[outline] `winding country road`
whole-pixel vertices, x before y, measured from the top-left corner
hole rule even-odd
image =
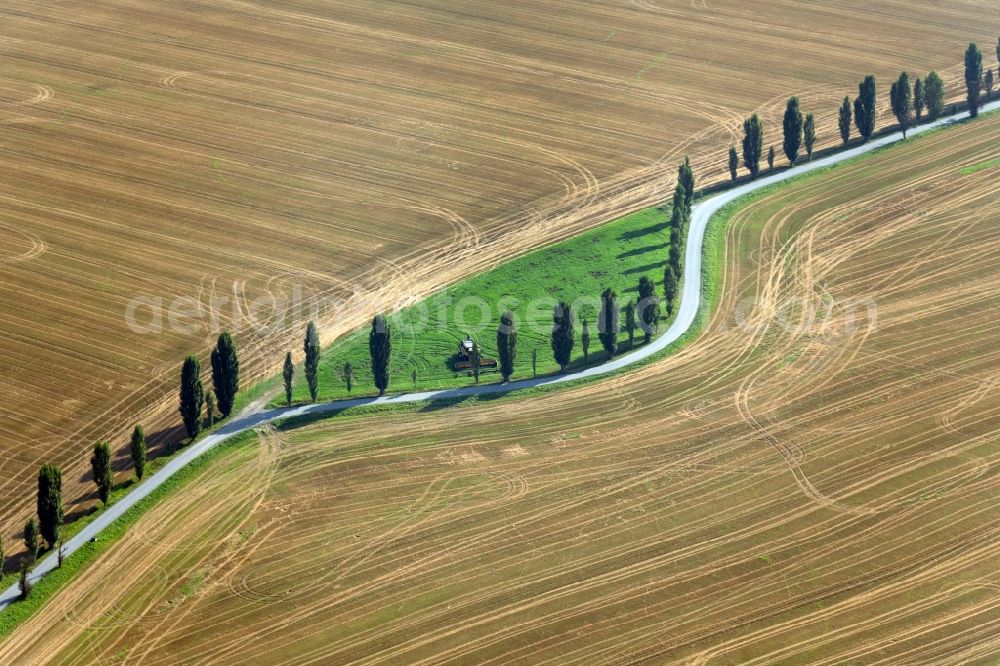
[[[684,278],[678,313],[668,330],[649,344],[600,365],[561,375],[520,380],[507,383],[343,400],[325,403],[259,411],[252,409],[239,415],[218,430],[180,452],[153,475],[148,477],[64,544],[64,553],[68,555],[76,551],[184,466],[228,438],[265,423],[285,418],[333,413],[347,408],[369,405],[408,403],[505,393],[609,374],[655,355],[680,338],[694,323],[700,305],[703,245],[705,232],[710,219],[727,204],[749,193],[792,178],[848,160],[902,140],[902,133],[893,133],[856,147],[736,187],[704,200],[694,206],[685,251]],[[915,135],[942,126],[956,123],[968,117],[967,112],[909,129],[909,135]],[[40,561],[29,576],[35,582],[57,566],[57,555],[54,551]],[[19,598],[18,585],[14,584],[0,594],[0,611]],[[1000,100],[983,106],[983,111],[1000,110]]]

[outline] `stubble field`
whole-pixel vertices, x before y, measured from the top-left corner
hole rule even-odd
[[[744,2],[462,2],[427,1],[412,3],[223,1],[152,3],[130,0],[37,4],[16,0],[1,7],[0,180],[0,426],[0,528],[9,543],[33,507],[34,476],[40,462],[64,466],[70,518],[93,504],[84,451],[99,437],[121,447],[134,422],[141,421],[157,440],[177,439],[176,378],[184,354],[205,352],[221,327],[235,328],[244,361],[244,383],[275,370],[286,348],[298,349],[305,318],[263,333],[248,330],[247,314],[261,296],[330,295],[348,299],[350,310],[317,312],[325,342],[357,326],[372,314],[525,251],[665,197],[675,161],[690,152],[702,180],[720,175],[723,153],[744,114],[759,110],[773,134],[785,97],[798,92],[806,109],[819,112],[822,140],[832,139],[831,111],[862,75],[941,69],[954,93],[962,48],[971,39],[992,43],[996,10],[983,2],[879,2],[811,3],[765,0],[748,11]],[[126,325],[126,306],[135,298],[184,299],[179,328],[164,317],[160,334],[137,334]],[[217,322],[209,314],[213,301],[221,305]],[[139,324],[152,323],[147,310],[139,310]]]
[[[14,664],[23,654],[61,664],[125,661],[151,663],[635,663],[982,663],[1000,656],[998,418],[1000,194],[995,158],[1000,116],[928,136],[758,197],[731,216],[727,230],[717,308],[702,335],[676,355],[628,374],[555,394],[450,408],[341,417],[260,432],[255,441],[225,453],[141,520],[139,525],[4,642],[1,660]]]

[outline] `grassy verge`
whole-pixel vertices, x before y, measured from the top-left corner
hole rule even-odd
[[[497,358],[495,333],[502,311],[509,309],[515,313],[519,328],[515,377],[532,376],[531,353],[537,352],[537,375],[552,374],[559,369],[552,357],[549,338],[552,310],[558,299],[573,304],[579,319],[589,320],[591,330],[590,365],[604,361],[595,320],[601,292],[608,286],[617,292],[622,309],[629,300],[636,301],[638,280],[644,275],[660,285],[667,257],[669,209],[649,207],[574,237],[530,253],[484,273],[474,276],[390,315],[393,349],[390,367],[391,391],[424,390],[465,386],[474,383],[468,372],[454,372],[451,363],[460,341],[471,333],[487,358]],[[354,396],[374,393],[371,379],[367,329],[361,329],[329,346],[321,355],[319,401],[349,397],[340,371],[346,361],[354,367]],[[293,401],[306,402],[309,394],[300,371],[293,392]],[[572,368],[584,365],[579,326]],[[482,383],[499,381],[499,375],[493,373],[481,376]],[[619,337],[621,352],[629,349],[625,334]],[[664,331],[670,320],[660,323]],[[418,375],[414,386],[412,372]]]

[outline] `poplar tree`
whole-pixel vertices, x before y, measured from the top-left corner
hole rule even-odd
[[[695,178],[690,163],[689,158],[685,157],[684,163],[679,166],[678,173],[678,181],[684,188],[686,209],[690,212],[693,202],[695,187]]]
[[[912,93],[907,72],[902,72],[897,81],[892,84],[890,91],[890,100],[892,111],[898,122],[903,133],[904,140],[905,139],[910,120],[910,115],[912,111]]]
[[[876,122],[876,80],[874,75],[868,75],[859,86],[859,94],[854,103],[854,118],[855,124],[864,141],[868,141],[874,133]]]
[[[288,351],[284,360],[283,369],[282,373],[286,400],[286,406],[291,407],[293,390],[294,366],[291,352]]]
[[[737,172],[739,164],[739,158],[735,147],[731,145],[729,148],[728,157],[728,165],[731,181],[737,181]]]
[[[992,69],[987,69],[985,75],[984,73],[983,85],[985,89],[985,101],[988,102],[992,97],[992,92],[994,84],[994,75]]]
[[[318,394],[318,370],[320,355],[320,344],[317,330],[314,322],[310,321],[307,326],[306,334],[303,345],[303,349],[305,357],[304,364],[304,370],[310,396],[311,402],[315,402]]]
[[[582,328],[581,341],[584,360],[584,365],[589,364],[589,355],[590,337],[587,319],[584,319],[582,323]]]
[[[620,327],[619,317],[620,313],[616,293],[608,287],[601,295],[602,305],[599,316],[599,338],[604,349],[610,358],[614,357],[617,351],[617,340]]]
[[[631,298],[626,304],[623,313],[625,322],[624,326],[628,337],[630,347],[634,346],[634,337],[636,326],[636,306]]]
[[[676,228],[672,228],[670,232],[670,239],[668,255],[668,264],[674,267],[675,271],[679,272],[682,263],[681,259],[682,255],[681,245],[680,230]]]
[[[373,379],[380,396],[384,394],[389,385],[389,365],[391,353],[391,337],[388,323],[384,315],[376,315],[373,319],[369,339],[369,347]]]
[[[913,95],[913,105],[917,122],[921,121],[922,114],[926,104],[925,102],[924,81],[918,76],[914,84]]]
[[[345,362],[342,371],[342,378],[345,383],[346,388],[348,393],[351,393],[352,389],[353,381],[353,365],[349,362]]]
[[[224,331],[218,338],[217,343],[211,354],[211,360],[213,384],[221,415],[224,419],[230,415],[239,389],[239,361],[235,343],[229,331]]]
[[[537,349],[533,348],[531,352],[531,357],[532,375],[533,377],[537,376]]]
[[[772,169],[773,171],[776,154],[774,147],[770,145],[767,159],[769,172]]]
[[[58,542],[60,529],[63,521],[62,488],[62,476],[60,468],[52,464],[41,465],[38,476],[37,511],[39,532],[51,548]]]
[[[573,314],[570,306],[564,302],[559,302],[555,307],[553,313],[553,326],[551,338],[551,345],[555,361],[560,365],[560,372],[564,372],[570,361],[574,342],[574,329]]]
[[[29,578],[30,568],[27,562],[22,562],[20,566],[20,573],[18,585],[18,588],[20,592],[20,599],[23,600],[27,599],[33,590],[33,585]]]
[[[759,173],[759,163],[763,153],[764,129],[758,114],[754,114],[744,121],[743,155],[744,165],[748,170],[752,179],[755,179]]]
[[[839,111],[838,120],[838,126],[842,141],[845,144],[849,143],[853,116],[850,96],[845,96]]]
[[[690,219],[690,199],[686,187],[683,182],[679,181],[675,187],[672,203],[670,226],[671,230],[677,232],[677,241],[678,249],[683,242]]]
[[[816,137],[815,130],[815,122],[813,113],[808,113],[805,118],[803,128],[803,143],[807,153],[807,158],[810,162],[811,160]]]
[[[26,523],[23,532],[23,539],[27,551],[28,559],[31,563],[35,562],[39,548],[39,530],[35,518],[30,518]]]
[[[131,437],[130,446],[130,452],[137,479],[140,480],[143,478],[147,460],[147,443],[142,425],[136,424]]]
[[[678,276],[673,267],[668,264],[665,269],[664,274],[664,301],[667,315],[669,316],[673,313],[674,301],[676,296],[678,280]]]
[[[978,112],[981,105],[980,95],[982,87],[982,79],[983,75],[982,66],[982,55],[978,47],[975,43],[970,43],[965,54],[965,80],[967,92],[967,100],[970,117],[974,118],[978,116]]]
[[[111,452],[109,443],[105,441],[99,441],[94,444],[93,451],[90,461],[94,482],[98,490],[98,495],[102,503],[107,506],[113,482],[113,477],[111,465]]]
[[[514,370],[516,355],[517,332],[514,313],[506,310],[501,316],[497,332],[497,345],[500,371],[504,382],[508,382]]]
[[[935,120],[943,114],[944,110],[944,85],[943,81],[936,71],[932,71],[927,75],[924,85],[924,93],[928,116],[931,121]]]
[[[640,315],[643,323],[644,343],[649,343],[652,335],[657,329],[660,317],[660,306],[656,295],[654,282],[646,276],[642,276],[639,281],[638,287]],[[669,265],[665,271],[671,271]]]
[[[182,367],[180,393],[180,405],[179,409],[188,437],[194,439],[201,431],[201,419],[204,400],[204,391],[200,377],[201,371],[199,360],[194,356],[187,356]]]
[[[803,126],[803,115],[801,111],[798,98],[793,96],[788,100],[783,120],[783,150],[791,165],[795,165],[799,155],[799,150],[802,142]]]

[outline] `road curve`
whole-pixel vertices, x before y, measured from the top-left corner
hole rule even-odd
[[[650,343],[603,364],[556,376],[520,380],[506,383],[344,400],[241,414],[208,436],[184,449],[155,473],[144,480],[64,544],[64,555],[72,554],[188,463],[228,438],[265,423],[291,417],[328,414],[357,406],[408,403],[506,393],[534,387],[551,385],[609,374],[641,361],[661,351],[680,338],[693,324],[700,306],[703,247],[704,236],[710,219],[723,207],[742,196],[780,182],[848,160],[902,140],[899,132],[883,136],[867,143],[727,190],[702,201],[693,207],[685,252],[683,284],[677,315],[667,331]],[[969,113],[965,112],[909,129],[911,136],[966,119]],[[35,582],[57,566],[57,554],[52,552],[40,561],[29,576]],[[16,582],[0,594],[0,611],[20,597]],[[1000,109],[1000,100],[983,106],[982,112]]]

